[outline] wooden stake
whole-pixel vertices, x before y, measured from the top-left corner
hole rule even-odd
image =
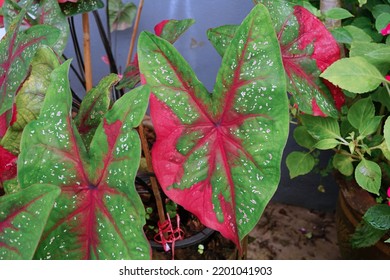
[[[131,39],[128,55],[127,60],[127,64],[125,65],[129,65],[131,63],[134,47],[135,43],[135,39],[137,34],[138,27],[141,15],[142,9],[144,4],[144,0],[140,0],[137,11],[135,22]]]
[[[92,74],[91,53],[90,44],[90,35],[89,20],[89,16],[87,12],[82,15],[83,35],[84,59],[84,67],[86,83],[86,90],[87,92],[91,89],[93,85]]]
[[[156,202],[157,210],[160,224],[164,224],[166,220],[165,215],[165,213],[162,200],[159,189],[157,179],[153,176],[150,177],[152,189]],[[145,136],[143,123],[142,125],[142,121],[138,128],[138,132],[140,137],[142,149],[144,153],[147,165],[147,168],[149,173],[154,173],[153,168],[151,156],[146,137]]]

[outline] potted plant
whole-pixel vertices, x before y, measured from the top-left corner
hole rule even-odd
[[[278,186],[282,154],[289,130],[289,113],[300,120],[313,118],[319,123],[338,119],[344,100],[340,89],[318,76],[341,56],[337,43],[319,20],[302,6],[296,6],[286,1],[258,1],[240,26],[226,26],[209,30],[209,39],[223,57],[213,93],[209,93],[195,75],[187,63],[171,44],[192,22],[180,23],[166,21],[158,25],[157,33],[165,39],[144,31],[139,37],[136,60],[130,61],[123,80],[115,73],[107,76],[81,100],[71,93],[69,78],[70,61],[59,61],[54,54],[60,55],[63,46],[57,38],[65,38],[66,28],[59,32],[50,32],[53,38],[43,33],[47,26],[29,27],[38,23],[26,11],[31,4],[40,5],[38,11],[47,12],[47,5],[60,11],[53,1],[28,2],[24,8],[13,2],[6,0],[8,23],[16,13],[16,18],[10,26],[2,46],[14,51],[15,55],[2,57],[6,77],[2,80],[1,129],[3,140],[6,130],[18,123],[19,108],[26,103],[18,102],[21,87],[30,86],[34,71],[29,61],[36,58],[39,63],[38,42],[50,45],[54,52],[46,47],[41,48],[50,53],[53,61],[47,68],[45,98],[40,101],[40,108],[23,128],[20,139],[20,154],[2,152],[1,175],[6,194],[0,197],[0,249],[0,258],[87,259],[147,259],[151,257],[149,242],[144,234],[145,208],[134,184],[141,160],[141,145],[146,159],[147,167],[152,182],[158,183],[169,198],[197,216],[201,223],[219,232],[234,243],[242,255],[245,251],[245,237],[257,223],[264,209]],[[144,140],[142,120],[149,105],[156,138],[150,159],[147,144]],[[102,1],[80,1],[76,4],[65,3],[62,11],[85,12],[101,7]],[[140,79],[143,84],[126,93],[120,92],[111,100],[111,89],[119,82],[117,90],[134,87]],[[153,193],[157,198],[160,193],[158,185],[153,187]],[[115,69],[111,56],[107,50],[111,70]],[[20,29],[21,22],[28,23],[27,29]],[[20,60],[24,62],[23,71],[19,71]],[[55,21],[45,23],[53,26],[59,22]],[[162,205],[167,201],[156,198]],[[289,105],[287,90],[291,93]],[[320,142],[323,146],[328,145],[327,141]]]
[[[142,229],[145,217],[144,208],[134,188],[134,182],[141,155],[140,141],[136,130],[144,116],[149,98],[149,86],[141,86],[124,95],[111,105],[108,97],[109,89],[119,80],[117,75],[109,75],[95,88],[89,91],[76,116],[72,112],[72,99],[68,76],[71,61],[54,62],[39,115],[24,127],[20,144],[20,153],[17,160],[17,179],[12,178],[16,188],[5,188],[7,193],[1,197],[2,258],[82,259],[87,258],[150,258],[150,248]],[[212,203],[218,206],[218,214],[213,219],[218,222],[212,226],[234,241],[241,250],[241,240],[256,222],[277,185],[281,153],[287,136],[287,98],[284,94],[284,79],[276,36],[272,28],[265,30],[254,27],[264,22],[269,23],[270,19],[267,10],[259,5],[246,19],[237,34],[244,38],[258,41],[264,32],[270,45],[267,49],[271,63],[275,63],[273,76],[264,83],[272,88],[268,91],[283,96],[284,101],[276,105],[273,111],[264,116],[258,109],[247,115],[238,116],[234,102],[238,92],[230,91],[230,108],[221,108],[222,101],[207,114],[224,114],[222,125],[245,126],[254,124],[259,117],[267,128],[257,137],[264,138],[274,138],[279,144],[271,149],[264,147],[268,157],[263,159],[252,150],[250,141],[240,143],[232,136],[228,136],[233,146],[223,152],[220,131],[214,144],[219,151],[215,156],[210,174],[210,184],[223,179],[221,172],[233,163],[234,170],[229,177],[229,189],[218,183],[216,196],[208,196],[209,202],[206,212],[210,212]],[[26,57],[35,57],[38,46],[34,45],[29,56],[23,51],[23,47],[30,46],[30,41],[37,41],[40,32],[30,28],[19,30],[21,23],[31,20],[25,8],[7,1],[11,11],[17,14],[3,42],[3,46],[14,50],[26,62],[19,78],[21,84],[30,68]],[[235,178],[240,169],[235,167],[238,153],[232,151],[234,145],[243,145],[240,150],[241,164],[250,165],[245,172],[254,174],[251,181],[262,175],[253,168],[259,165],[275,174],[272,178],[263,180],[271,187],[260,191],[255,184],[245,192],[261,193],[262,197],[250,196],[249,202],[239,195],[234,196],[234,185],[238,183]],[[17,56],[4,57],[10,67],[3,82],[4,93],[1,112],[6,126],[12,126],[20,116],[17,107],[13,105],[14,95],[19,92],[13,79],[18,65]],[[152,47],[145,34],[140,39],[140,62],[144,63],[148,57],[146,46]],[[230,63],[237,63],[233,55],[241,43],[239,38],[231,47],[231,57],[225,59]],[[15,157],[6,157],[3,167],[8,168],[10,162],[15,169]],[[258,69],[252,78],[256,81],[264,74]],[[222,77],[233,74],[227,72],[219,78],[218,87],[224,87]],[[237,79],[229,87],[246,87]],[[181,143],[181,149],[188,150],[192,142]],[[241,204],[239,216],[234,208],[237,202]],[[240,74],[241,66],[234,70],[236,76]],[[176,53],[172,59],[183,61]],[[42,30],[48,26],[37,25]],[[248,28],[253,29],[254,33],[248,33]],[[220,98],[226,93],[221,89]],[[8,176],[3,182],[8,185]],[[281,116],[283,120],[278,120],[275,116]],[[15,116],[11,122],[9,115]],[[26,3],[27,10],[31,3]],[[6,88],[9,83],[13,88]],[[147,70],[143,76],[148,77]],[[221,71],[226,71],[226,65]]]
[[[334,152],[330,162],[333,169],[337,171],[336,177],[341,186],[337,212],[339,227],[339,242],[343,258],[390,258],[389,233],[390,226],[389,187],[388,161],[389,155],[388,129],[389,72],[390,67],[388,54],[390,50],[388,35],[390,23],[389,13],[390,7],[386,1],[378,1],[374,3],[347,4],[343,7],[345,12],[349,9],[350,15],[343,21],[341,26],[331,31],[342,46],[346,57],[336,61],[322,73],[321,77],[342,89],[346,96],[345,104],[336,118],[312,116],[301,114],[297,115],[298,126],[294,129],[294,138],[306,151],[297,151],[290,154],[287,159],[291,177],[307,174],[316,164],[316,151],[329,150]]]

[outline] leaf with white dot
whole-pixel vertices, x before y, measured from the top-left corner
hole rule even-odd
[[[143,205],[135,189],[134,182],[140,159],[140,141],[134,128],[138,126],[144,116],[148,102],[149,90],[145,87],[140,87],[126,94],[114,103],[113,107],[103,117],[87,149],[74,123],[71,113],[71,96],[68,75],[70,61],[67,61],[52,72],[52,81],[47,92],[43,108],[38,119],[27,125],[22,136],[18,178],[22,188],[38,183],[52,184],[60,187],[61,193],[55,202],[41,241],[34,257],[40,259],[150,259],[150,248],[143,231],[145,216]],[[106,82],[111,85],[113,80],[109,78]],[[133,220],[129,218],[130,214],[134,216]]]
[[[27,260],[32,259],[41,237],[44,228],[54,203],[60,192],[59,188],[51,185],[35,185],[18,192],[0,197],[0,260],[8,259],[9,260]]]
[[[251,231],[258,221],[265,207],[275,191],[279,181],[281,156],[288,135],[288,103],[285,84],[285,78],[278,41],[269,14],[263,5],[257,5],[239,27],[224,56],[217,78],[213,93],[208,93],[203,85],[196,77],[189,65],[169,43],[151,34],[145,32],[140,35],[138,49],[140,69],[153,93],[151,100],[151,115],[157,135],[157,140],[152,151],[154,170],[163,189],[171,199],[193,213],[207,226],[219,231],[238,245],[243,237]]]

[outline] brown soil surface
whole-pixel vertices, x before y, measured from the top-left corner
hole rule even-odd
[[[305,208],[270,202],[258,224],[249,235],[249,241],[247,253],[247,260],[328,260],[341,259],[337,242],[337,237],[335,223],[334,213],[316,211],[312,211]],[[194,260],[198,259],[211,260],[237,259],[237,252],[233,243],[222,237],[219,233],[215,232],[207,241],[203,241],[204,250],[201,254],[197,245],[191,246],[184,249],[175,249],[174,259],[179,260]],[[172,251],[166,253],[160,250],[153,250],[153,259],[172,259]]]
[[[303,259],[314,260],[330,260],[341,259],[337,243],[337,238],[334,213],[316,211],[312,211],[305,208],[275,203],[271,202],[267,207],[263,215],[258,224],[249,235],[249,241],[247,258],[252,260],[256,259],[271,260],[269,259],[282,260],[299,260]]]

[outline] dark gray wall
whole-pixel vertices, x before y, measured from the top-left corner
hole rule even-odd
[[[207,28],[215,27],[226,24],[239,24],[253,7],[253,2],[249,0],[146,0],[143,9],[138,33],[143,30],[153,31],[154,25],[165,19],[179,19],[192,18],[197,21],[175,45],[181,53],[188,61],[200,79],[211,92],[221,59],[208,41],[206,35]],[[332,177],[321,178],[318,174],[313,173],[309,176],[301,177],[291,180],[283,160],[282,167],[282,176],[280,185],[274,197],[274,201],[303,206],[308,208],[330,210],[334,209],[338,190]],[[93,65],[94,84],[96,84],[101,78],[109,73],[109,68],[101,61],[101,57],[105,54],[92,16],[91,18]],[[114,33],[112,37],[113,42],[117,42],[115,49],[116,60],[123,71],[125,64],[132,30],[127,30]],[[286,147],[285,155],[294,150],[299,149],[291,138]],[[79,94],[83,96],[83,90],[72,75],[72,83]],[[319,184],[325,185],[325,194],[317,190]],[[72,58],[72,49],[69,45],[65,53]],[[75,19],[80,26],[78,30],[82,30],[79,16]],[[327,158],[325,157],[322,164],[326,164]],[[104,11],[100,11],[104,19]],[[134,1],[138,6],[138,0]]]

